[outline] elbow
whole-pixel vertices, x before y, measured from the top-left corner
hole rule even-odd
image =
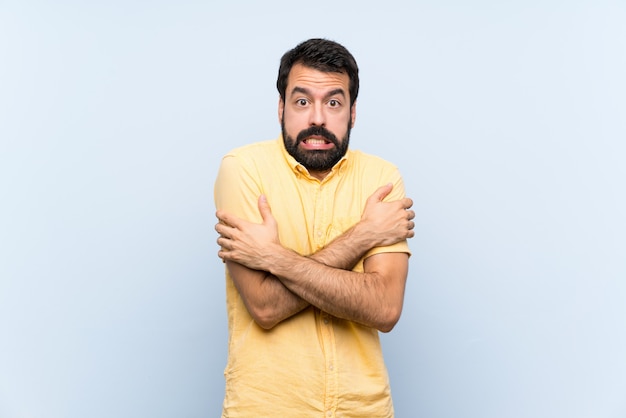
[[[255,318],[254,320],[258,326],[267,331],[271,330],[279,322],[274,321],[262,320]]]
[[[258,308],[250,311],[252,317],[256,324],[265,330],[270,330],[280,322],[276,317],[272,309],[266,308]]]
[[[400,318],[402,309],[400,305],[400,307],[393,306],[388,308],[385,313],[383,317],[381,322],[377,325],[377,329],[383,333],[387,333],[391,331],[395,326],[398,322]]]

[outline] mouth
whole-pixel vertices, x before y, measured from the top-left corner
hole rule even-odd
[[[325,150],[333,148],[335,146],[333,142],[329,140],[322,136],[315,135],[308,137],[301,141],[301,144],[304,149],[311,150]]]

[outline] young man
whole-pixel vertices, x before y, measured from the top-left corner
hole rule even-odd
[[[412,200],[405,197],[402,179],[396,167],[380,158],[348,149],[351,129],[354,125],[359,84],[357,63],[343,46],[329,40],[311,39],[300,44],[282,56],[277,84],[280,95],[278,114],[283,133],[278,139],[249,145],[232,151],[223,158],[215,186],[219,255],[226,263],[227,304],[229,329],[229,357],[225,372],[226,392],[222,417],[393,417],[393,410],[386,368],[382,356],[378,331],[389,332],[400,318],[408,269],[409,250],[406,240],[413,236]]]

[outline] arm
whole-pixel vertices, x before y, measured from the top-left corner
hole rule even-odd
[[[414,236],[414,224],[412,220],[415,216],[414,211],[410,209],[413,204],[412,200],[406,197],[397,201],[387,202],[383,201],[391,191],[394,186],[390,183],[379,188],[367,199],[365,207],[359,222],[334,240],[330,244],[311,256],[311,259],[329,266],[345,270],[351,270],[368,251],[375,247],[388,246],[405,240]]]
[[[309,306],[308,302],[270,273],[268,268],[255,267],[245,258],[254,252],[253,257],[266,257],[260,253],[267,249],[267,242],[279,243],[275,222],[265,199],[259,198],[259,209],[263,220],[262,224],[250,223],[219,210],[217,215],[221,222],[215,227],[219,234],[218,243],[222,248],[218,253],[226,262],[234,282],[248,310],[258,324],[265,328],[269,328]],[[323,268],[340,271],[349,270],[373,247],[391,245],[413,236],[413,222],[414,212],[408,209],[412,206],[412,201],[407,198],[392,202],[381,201],[391,192],[392,185],[387,185],[380,188],[367,200],[365,209],[359,222],[319,252],[308,257],[299,257]],[[367,258],[365,265],[366,272],[377,273],[382,271],[380,260],[396,258],[387,253]],[[375,322],[356,316],[324,308],[327,311],[341,317],[347,317],[372,326]],[[386,300],[380,299],[380,293],[376,293],[377,301],[388,307]],[[398,314],[402,300],[404,285],[402,281]],[[386,268],[383,273],[385,278],[393,269]],[[355,277],[361,277],[359,273],[348,272]],[[396,260],[390,266],[397,266]],[[390,289],[394,286],[383,286]],[[406,258],[406,254],[398,254]]]
[[[247,310],[258,325],[265,329],[271,329],[280,322],[298,313],[310,305],[310,304],[293,293],[287,288],[274,276],[264,271],[251,269],[234,261],[224,260],[234,284],[238,291]]]
[[[284,248],[276,246],[268,249],[266,265],[270,272],[280,279],[283,284],[295,294],[319,308],[335,316],[357,322],[387,332],[393,328],[399,319],[403,303],[405,284],[408,271],[408,255],[404,253],[379,253],[367,258],[364,264],[364,273],[360,273],[333,268],[316,262]]]
[[[306,308],[311,304],[290,291],[277,277],[266,271],[257,269],[251,269],[227,258],[222,248],[218,254],[224,259],[232,279],[248,311],[254,319],[262,328],[268,329]],[[326,247],[309,257],[310,259],[328,266],[340,269],[351,269],[369,249],[376,245],[368,243],[367,236],[360,239],[361,233],[357,231],[365,230],[365,228],[352,228]],[[219,233],[220,224],[215,227]]]

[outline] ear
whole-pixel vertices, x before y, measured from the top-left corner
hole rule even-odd
[[[282,125],[283,120],[284,108],[284,102],[282,98],[282,97],[279,96],[278,109],[278,119],[280,124]]]
[[[354,128],[356,117],[356,106],[357,102],[355,101],[352,106],[351,109],[351,128]]]

